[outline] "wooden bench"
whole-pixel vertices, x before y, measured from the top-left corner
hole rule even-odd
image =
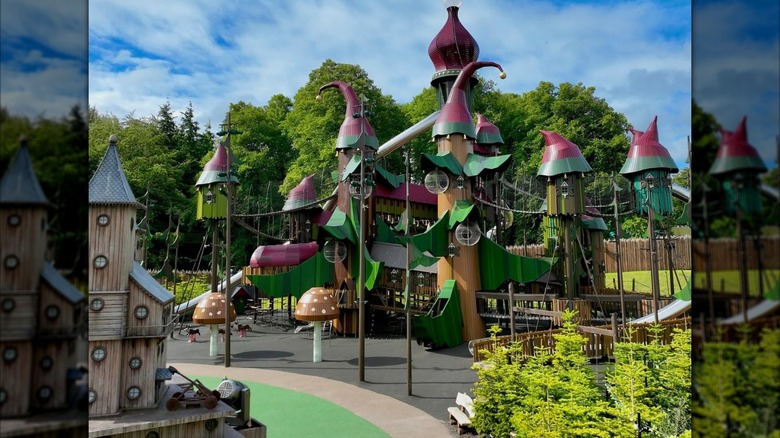
[[[470,427],[473,416],[473,400],[468,394],[458,392],[456,399],[457,407],[449,407],[448,409],[450,424],[457,424],[458,428],[458,434],[461,435],[463,427]]]

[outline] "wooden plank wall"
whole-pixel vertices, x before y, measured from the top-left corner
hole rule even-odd
[[[189,423],[185,423],[186,419],[177,420],[182,424],[176,424],[169,426],[158,428],[112,435],[119,438],[146,438],[148,433],[153,430],[159,434],[159,438],[188,438],[192,437],[213,438],[222,438],[224,435],[224,428],[225,426],[224,417],[216,418],[218,422],[216,429],[212,431],[208,431],[205,426],[205,420]]]
[[[119,410],[119,403],[120,397],[124,397],[126,388],[121,388],[122,377],[126,367],[123,363],[122,351],[122,341],[116,340],[106,340],[102,341],[90,341],[88,350],[89,358],[89,372],[90,388],[96,391],[97,398],[89,407],[89,416],[116,414]],[[105,348],[107,353],[105,359],[96,363],[91,357],[93,349],[99,345]]]
[[[10,363],[0,359],[0,375],[5,376],[15,376],[11,379],[3,378],[0,384],[8,392],[8,401],[0,406],[0,417],[18,416],[27,413],[30,405],[30,400],[31,390],[30,383],[32,371],[30,364],[33,358],[33,351],[31,342],[0,342],[0,355],[7,348],[15,348],[17,351],[17,359]]]
[[[46,282],[42,280],[40,291],[40,301],[38,317],[39,333],[46,334],[57,334],[59,335],[73,333],[75,326],[74,315],[75,311],[74,306],[78,305],[70,302],[57,292]],[[51,305],[56,306],[60,311],[59,315],[56,319],[52,320],[46,317],[46,308]]]
[[[758,269],[760,260],[763,268],[780,266],[780,236],[765,236],[760,239],[761,244],[760,255],[753,240],[746,241],[746,257],[748,269]],[[712,239],[709,243],[710,262],[712,271],[733,270],[739,269],[738,244],[738,239]],[[693,245],[694,266],[698,269],[706,269],[707,264],[705,246],[703,241],[696,241]],[[731,254],[731,257],[718,257],[717,254]]]
[[[37,291],[19,291],[11,293],[11,291],[0,293],[0,300],[10,296],[15,302],[15,308],[9,313],[3,313],[0,319],[0,339],[28,339],[33,337],[37,328],[37,321],[36,317],[38,306],[39,295]]]
[[[123,353],[121,365],[123,369],[123,381],[119,388],[120,398],[120,407],[125,408],[142,408],[153,407],[156,401],[155,386],[155,376],[158,363],[157,358],[157,348],[158,338],[138,338],[140,339],[125,340],[123,343]],[[132,386],[138,386],[141,390],[141,397],[133,402],[125,396],[127,389]],[[134,370],[130,368],[129,363],[130,359],[135,356],[141,357],[142,365],[140,369]]]
[[[71,357],[69,350],[67,341],[57,339],[49,342],[40,342],[36,343],[32,362],[28,365],[33,369],[31,390],[33,402],[33,409],[40,408],[64,408],[68,406],[67,399],[66,370],[75,365],[75,361]],[[37,397],[38,389],[46,384],[52,388],[53,392],[52,398],[45,402],[40,402]],[[53,365],[48,371],[41,367],[41,360],[45,357],[51,357]]]
[[[163,334],[165,324],[163,320],[163,305],[144,290],[131,279],[129,287],[130,291],[128,295],[128,303],[126,316],[127,320],[127,336],[151,336]],[[149,311],[148,315],[145,319],[140,320],[135,317],[135,311],[136,307],[141,305],[146,306]]]
[[[0,269],[2,269],[2,281],[0,281],[0,291],[13,291],[34,290],[38,288],[39,280],[45,258],[47,242],[46,231],[46,208],[22,208],[3,208],[0,213],[3,227],[0,237]],[[18,257],[19,263],[15,269],[5,269],[4,261],[9,254]],[[19,215],[21,220],[18,226],[9,226],[7,220],[13,214]]]
[[[99,311],[95,311],[89,308],[89,340],[118,338],[124,335],[125,327],[125,321],[127,313],[127,292],[90,292],[90,299],[101,297],[104,301],[104,307]]]
[[[135,247],[135,208],[131,206],[101,206],[91,208],[89,214],[90,257],[89,264],[89,292],[100,291],[126,291],[128,287],[128,280],[134,259]],[[108,262],[106,268],[96,269],[93,263],[94,258],[99,255],[107,256]],[[102,214],[108,214],[111,222],[106,226],[97,226],[97,217]]]

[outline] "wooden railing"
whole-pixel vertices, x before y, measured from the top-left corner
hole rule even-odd
[[[543,331],[515,334],[513,339],[511,335],[505,336],[499,336],[494,339],[484,338],[471,341],[470,348],[473,352],[474,362],[479,362],[485,359],[485,352],[495,353],[497,348],[506,346],[514,340],[518,349],[517,356],[532,356],[536,350],[543,348],[549,348],[550,352],[555,352],[555,342],[554,335],[561,332],[561,329]],[[620,327],[608,325],[598,327],[582,326],[578,327],[579,332],[587,339],[587,343],[583,346],[583,351],[588,358],[609,357],[613,355],[614,347],[614,333],[617,332],[618,338],[622,340],[627,336]],[[671,342],[673,330],[677,328],[691,328],[691,317],[677,319],[658,322],[662,329],[658,334],[658,341],[662,344],[667,344]],[[652,341],[655,335],[649,330],[652,324],[631,324],[632,334],[631,341],[646,344]]]

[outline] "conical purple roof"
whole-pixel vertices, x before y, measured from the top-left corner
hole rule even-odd
[[[631,129],[633,136],[627,159],[621,169],[620,173],[624,175],[630,175],[651,169],[665,169],[671,172],[677,172],[678,168],[671,157],[669,151],[658,141],[657,116],[655,116],[645,132]]]
[[[317,200],[315,187],[314,184],[314,174],[313,174],[306,177],[294,188],[290,191],[283,207],[281,211],[287,211],[294,210],[313,203]]]
[[[364,133],[364,139],[365,145],[375,150],[379,147],[377,138],[372,127],[364,115],[360,117],[361,111],[361,103],[350,84],[340,81],[335,81],[324,85],[318,90],[318,100],[322,91],[329,88],[338,88],[346,100],[346,104],[345,118],[339,130],[336,146],[336,150],[345,149],[350,149],[358,147],[361,133]]]
[[[746,116],[743,116],[736,130],[732,132],[727,130],[721,129],[721,143],[716,155],[716,157],[710,169],[710,174],[715,175],[748,170],[752,171],[763,172],[767,169],[755,148],[749,144],[747,139]]]
[[[459,7],[450,5],[447,9],[448,13],[447,21],[439,32],[430,43],[428,49],[428,53],[437,73],[449,70],[460,70],[470,63],[478,60],[479,52],[479,47],[476,41],[460,22],[458,16]]]
[[[223,183],[227,181],[227,166],[228,162],[227,149],[222,143],[219,143],[212,158],[206,163],[200,176],[196,184],[196,186],[206,185],[216,183]],[[231,175],[231,181],[234,183],[238,183],[238,179],[235,175]]]
[[[433,128],[433,137],[461,133],[472,139],[476,139],[476,133],[472,118],[468,108],[468,101],[466,95],[466,88],[472,75],[476,70],[487,66],[491,66],[495,67],[501,71],[500,77],[503,79],[506,75],[499,64],[492,62],[472,62],[465,66],[460,72],[454,84],[446,102],[435,122]]]
[[[480,146],[503,145],[504,142],[498,127],[492,123],[482,114],[477,114],[476,135],[476,143]]]
[[[536,176],[555,176],[574,172],[585,173],[593,171],[591,167],[582,155],[578,146],[562,136],[555,132],[540,130],[545,139],[546,147],[542,158],[542,162]]]

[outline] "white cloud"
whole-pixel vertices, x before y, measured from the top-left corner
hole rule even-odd
[[[439,1],[362,2],[346,0],[305,2],[263,1],[226,5],[207,2],[173,2],[147,1],[130,3],[117,1],[90,3],[90,45],[94,55],[90,67],[90,102],[100,110],[120,115],[134,109],[137,117],[156,113],[162,103],[170,99],[174,110],[183,110],[191,99],[201,126],[209,119],[214,126],[222,120],[230,102],[242,100],[263,106],[274,93],[292,97],[308,80],[308,74],[326,59],[362,66],[380,89],[405,103],[429,85],[433,69],[427,54],[427,46],[446,21],[446,11]],[[497,80],[497,72],[483,72],[505,92],[523,93],[536,87],[540,81],[581,83],[596,87],[597,94],[643,129],[657,113],[661,139],[680,164],[688,156],[684,144],[677,144],[690,133],[690,6],[647,1],[557,6],[550,3],[501,0],[464,1],[458,17],[480,45],[480,59],[500,62],[509,76],[503,81]],[[122,65],[122,70],[116,73],[114,65]],[[229,48],[217,43],[227,40]]]

